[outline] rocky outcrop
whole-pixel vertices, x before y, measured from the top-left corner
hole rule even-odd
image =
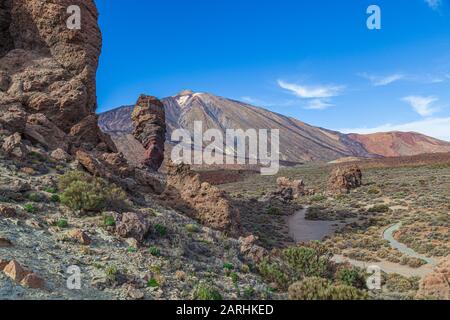
[[[18,133],[24,138],[52,150],[59,148],[72,153],[81,148],[90,151],[99,148],[106,152],[115,151],[115,145],[100,131],[95,114],[96,104],[96,91],[95,76],[102,43],[97,21],[98,15],[94,2],[90,0],[51,0],[47,1],[29,0],[15,1],[7,0],[0,3],[0,127],[12,134]],[[67,8],[72,5],[77,5],[81,8],[82,24],[81,30],[72,30],[67,27]]]
[[[131,116],[134,126],[133,134],[136,139],[141,142],[146,151],[143,163],[144,166],[154,171],[158,171],[164,160],[164,147],[166,136],[165,112],[163,103],[155,97],[149,96],[141,95],[138,100]]]
[[[433,273],[429,275],[422,279],[418,293],[417,298],[421,299],[425,299],[429,298],[445,300],[450,300],[450,257],[447,257],[445,261],[435,269]]]
[[[206,182],[202,182],[198,174],[192,171],[188,165],[182,164],[177,165],[171,162],[167,166],[167,188],[163,195],[163,200],[165,200],[166,204],[174,209],[178,210],[199,221],[203,224],[214,229],[227,232],[231,235],[236,236],[241,232],[240,215],[239,211],[233,206],[225,193]]]
[[[337,194],[348,193],[352,189],[359,188],[362,184],[362,172],[360,168],[356,165],[350,165],[352,166],[338,167],[334,168],[332,171],[328,182],[327,191],[330,194]]]

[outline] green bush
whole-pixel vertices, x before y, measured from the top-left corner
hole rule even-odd
[[[198,285],[197,285],[192,292],[193,300],[208,301],[219,301],[223,300],[223,298],[219,291],[214,287],[210,284],[203,283]]]
[[[50,201],[54,203],[59,203],[60,201],[60,196],[56,194],[52,194],[51,198],[50,196]]]
[[[290,286],[288,291],[290,300],[328,300],[329,295],[328,294],[329,283],[326,279],[318,277],[313,277],[311,278],[307,278],[302,281],[294,283]]]
[[[308,246],[298,247],[294,247],[283,250],[282,255],[285,262],[292,268],[295,273],[297,280],[307,277],[324,277],[328,275],[332,257],[332,253],[323,245],[317,242],[313,242]]]
[[[60,228],[67,228],[68,226],[69,225],[67,220],[65,219],[60,219],[56,222],[56,226]]]
[[[273,207],[269,207],[268,209],[267,207],[266,213],[270,215],[277,215],[281,213],[279,212],[281,212],[279,208]]]
[[[152,278],[148,280],[147,283],[147,287],[153,288],[157,288],[159,287],[159,283],[158,282],[155,278]]]
[[[84,212],[100,212],[110,208],[116,210],[123,211],[128,207],[127,198],[125,192],[113,184],[109,184],[106,180],[88,175],[89,174],[79,171],[70,171],[59,177],[59,188],[62,192],[60,197],[61,203],[72,209],[72,210]]]
[[[258,271],[266,282],[275,284],[281,289],[285,289],[289,286],[290,278],[285,269],[279,263],[268,261],[270,260],[266,258],[261,261],[257,266]]]
[[[110,215],[105,215],[103,218],[103,222],[106,227],[112,227],[116,225],[116,222],[114,217]]]
[[[366,283],[365,274],[362,269],[354,268],[349,269],[347,268],[340,268],[336,273],[335,277],[336,281],[342,284],[355,287],[359,289],[365,289],[366,287]]]
[[[384,205],[376,205],[370,208],[368,211],[372,213],[385,213],[389,211],[390,210],[389,206],[382,204]]]
[[[164,226],[160,224],[156,224],[154,227],[155,230],[159,236],[163,237],[167,235],[167,228]]]
[[[368,298],[367,293],[351,286],[343,285],[333,285],[326,279],[318,277],[310,277],[295,283],[289,287],[289,298],[292,300],[364,300]]]
[[[223,265],[223,269],[229,270],[231,270],[229,271],[234,270],[234,266],[230,263],[224,263]]]
[[[191,233],[195,233],[199,232],[199,227],[197,225],[193,224],[189,224],[185,226],[187,232]]]
[[[28,194],[28,200],[32,201],[33,202],[40,202],[41,200],[41,196],[37,193],[33,193],[35,192]]]
[[[150,249],[149,247],[149,252],[152,256],[159,257],[161,254],[161,252],[159,248],[155,247],[151,247]]]
[[[23,207],[26,212],[31,213],[32,213],[32,214],[37,212],[38,210],[33,204],[29,203],[27,204],[25,204],[24,207]]]

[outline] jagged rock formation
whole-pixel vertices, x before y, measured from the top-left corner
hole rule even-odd
[[[327,190],[329,194],[337,194],[348,193],[352,189],[359,188],[362,184],[362,172],[360,168],[356,165],[350,165],[352,166],[338,167],[334,168],[329,178]]]
[[[224,192],[213,186],[208,183],[202,183],[198,174],[190,170],[190,166],[183,164],[176,165],[171,162],[167,164],[167,188],[162,197],[166,204],[174,209],[178,210],[195,219],[207,226],[215,229],[228,232],[230,235],[237,236],[241,232],[240,214],[237,208],[234,208]]]
[[[146,167],[154,171],[158,171],[164,160],[164,146],[166,138],[165,110],[162,102],[155,97],[149,96],[141,95],[138,100],[131,116],[134,126],[134,130],[133,134],[136,139],[141,142],[146,151],[143,162],[144,167]]]
[[[47,1],[29,0],[16,1],[6,0],[0,4],[0,124],[3,135],[19,133],[23,138],[52,150],[59,148],[67,152],[74,153],[80,148],[89,151],[98,149],[105,152],[116,151],[115,146],[109,138],[99,130],[95,113],[96,105],[96,93],[95,76],[102,43],[100,31],[97,24],[98,13],[92,0],[51,0]],[[77,5],[81,8],[82,22],[82,30],[70,30],[65,23],[69,16],[66,9],[71,5]]]

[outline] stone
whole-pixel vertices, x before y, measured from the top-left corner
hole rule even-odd
[[[66,151],[68,150],[67,135],[53,123],[43,114],[33,114],[28,117],[24,134],[26,138],[32,142],[37,143],[51,150],[60,149]]]
[[[253,263],[257,263],[261,261],[263,258],[269,254],[267,250],[257,245],[256,244],[258,238],[253,235],[249,235],[251,236],[243,237],[239,238],[240,249],[240,253],[248,260],[249,260]]]
[[[130,287],[127,292],[127,294],[131,299],[136,300],[140,300],[144,299],[145,295],[144,292],[138,289],[136,289],[132,287]]]
[[[197,220],[203,224],[214,229],[226,232],[233,236],[238,236],[241,231],[240,214],[238,209],[233,206],[226,193],[208,183],[202,182],[199,175],[191,170],[189,165],[181,164],[175,164],[170,161],[167,165],[167,187],[161,198],[165,201],[167,205]]]
[[[9,261],[8,260],[0,259],[0,271],[3,271],[5,267],[9,264]]]
[[[27,150],[25,146],[22,142],[22,138],[20,134],[19,133],[15,133],[4,140],[2,147],[5,153],[13,157],[19,158],[23,158],[27,155]]]
[[[20,104],[14,103],[8,107],[4,107],[0,106],[0,124],[7,130],[12,133],[14,132],[23,133],[25,129],[27,115],[25,111]]]
[[[20,282],[21,285],[27,288],[34,289],[45,289],[46,287],[46,281],[41,277],[34,273],[28,273]]]
[[[8,239],[6,238],[0,237],[0,248],[12,247],[13,246],[12,242]]]
[[[30,273],[20,265],[17,261],[13,260],[7,264],[4,268],[3,271],[5,274],[7,276],[18,283],[20,283],[26,276],[26,275]]]
[[[120,214],[116,214],[116,234],[121,237],[126,239],[129,238],[133,238],[140,243],[142,243],[147,235],[149,231],[150,227],[150,223],[148,222],[143,214],[131,212]]]
[[[57,161],[64,162],[69,162],[71,159],[71,157],[67,152],[60,148],[58,148],[51,152],[50,157],[55,160]]]
[[[132,114],[132,119],[134,127],[133,136],[140,142],[141,142],[146,151],[143,162],[143,166],[153,171],[158,171],[164,160],[164,156],[166,133],[165,111],[163,103],[155,97],[149,96],[141,95],[138,100]]]
[[[82,245],[90,245],[92,241],[90,237],[87,234],[87,233],[80,229],[74,229],[67,232],[67,236],[71,239],[77,242]]]
[[[277,179],[277,184],[278,190],[276,191],[283,193],[287,189],[291,189],[291,193],[294,199],[298,199],[300,197],[305,195],[305,185],[303,181],[304,180],[292,180],[288,178],[284,177],[281,177]]]
[[[338,194],[347,193],[351,190],[362,186],[362,172],[360,168],[356,165],[350,165],[352,166],[338,167],[334,168],[332,171],[328,182],[327,191],[330,194]]]
[[[7,218],[13,218],[17,216],[17,213],[15,209],[11,207],[1,204],[0,205],[0,217]]]

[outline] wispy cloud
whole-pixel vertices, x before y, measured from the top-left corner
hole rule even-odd
[[[341,94],[345,87],[343,86],[328,85],[326,86],[318,85],[320,86],[307,86],[290,83],[286,82],[282,80],[278,80],[278,85],[282,88],[287,90],[298,97],[305,99],[328,98],[338,96]]]
[[[424,116],[424,117],[433,115],[434,113],[438,111],[438,108],[433,107],[434,103],[439,100],[437,97],[433,96],[408,96],[403,98],[402,99],[402,100],[410,104],[410,105],[419,115]]]
[[[394,74],[383,76],[379,76],[366,73],[362,73],[358,75],[369,80],[372,84],[374,86],[385,86],[391,84],[400,80],[405,79],[405,75],[397,73],[398,74]]]
[[[425,1],[428,5],[428,6],[434,10],[438,9],[442,4],[442,0],[425,0]]]
[[[286,107],[293,106],[297,104],[297,102],[293,100],[272,101],[255,98],[248,96],[244,96],[239,99],[244,102],[245,102],[254,106],[267,107]]]
[[[314,99],[310,101],[309,101],[308,105],[303,109],[312,110],[324,110],[334,106],[328,99]]]
[[[450,117],[448,118],[432,118],[408,123],[400,124],[384,124],[380,126],[372,128],[362,128],[344,129],[338,130],[344,133],[351,133],[368,134],[382,132],[400,131],[407,132],[417,132],[429,136],[443,140],[450,141]]]

